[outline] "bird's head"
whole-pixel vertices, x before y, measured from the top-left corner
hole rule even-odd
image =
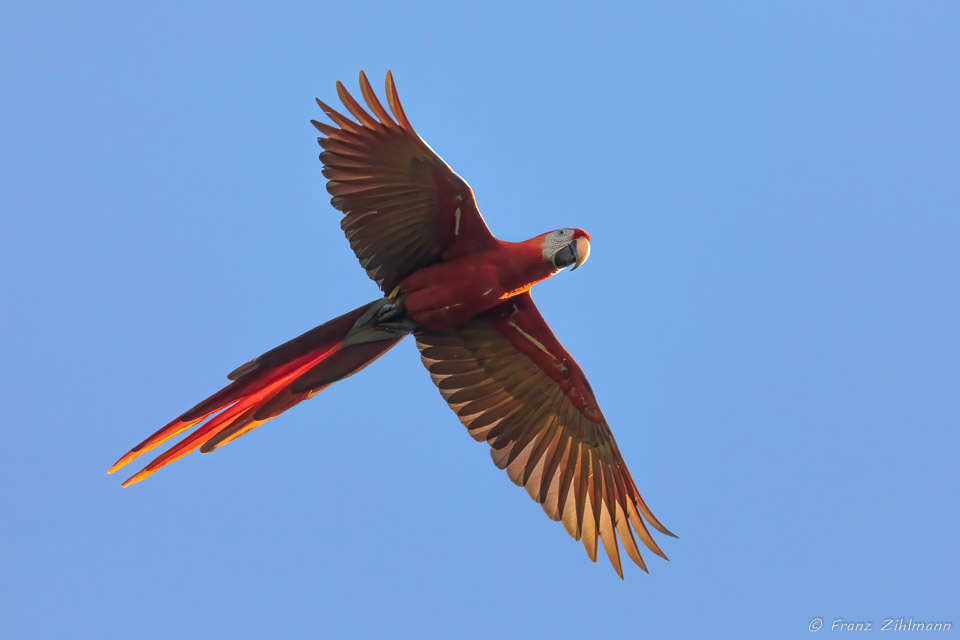
[[[560,270],[573,264],[572,272],[587,260],[590,250],[590,237],[587,232],[580,229],[563,228],[543,234],[542,254],[543,260],[551,263],[556,270]]]

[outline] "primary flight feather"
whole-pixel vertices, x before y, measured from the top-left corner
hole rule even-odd
[[[351,118],[316,100],[334,125],[311,121],[320,132],[321,159],[332,205],[344,214],[340,224],[361,265],[386,296],[321,325],[230,372],[230,384],[142,441],[109,469],[110,474],[144,453],[199,424],[195,430],[122,484],[132,485],[197,448],[206,453],[232,441],[332,384],[361,370],[412,332],[433,382],[473,438],[488,443],[494,461],[576,539],[581,540],[591,560],[596,560],[599,539],[617,573],[623,578],[617,537],[629,557],[646,571],[634,534],[652,551],[665,558],[646,526],[672,536],[642,500],[583,372],[553,334],[528,294],[532,286],[569,266],[576,270],[589,256],[590,236],[581,229],[558,229],[519,243],[495,239],[477,208],[471,188],[415,132],[401,106],[391,72],[386,75],[384,108],[361,70],[360,86],[366,109],[338,82],[337,93]]]

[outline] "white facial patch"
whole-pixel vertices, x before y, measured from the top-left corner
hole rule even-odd
[[[574,234],[574,229],[558,229],[546,235],[544,242],[542,256],[545,261],[552,262],[556,253],[569,244]]]

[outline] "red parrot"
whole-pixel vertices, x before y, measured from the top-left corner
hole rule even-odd
[[[642,500],[583,372],[547,326],[529,294],[531,287],[567,267],[578,268],[588,258],[590,237],[584,230],[561,228],[522,242],[501,241],[492,235],[478,209],[471,188],[415,132],[401,107],[391,72],[386,72],[385,91],[392,116],[381,104],[362,70],[358,79],[368,112],[337,82],[337,93],[354,120],[316,100],[335,126],[311,120],[320,133],[321,158],[332,205],[344,214],[340,224],[361,265],[386,296],[327,322],[254,359],[227,375],[231,383],[154,433],[118,460],[109,470],[110,474],[139,456],[200,423],[204,424],[123,483],[132,485],[197,448],[206,453],[223,446],[334,383],[361,370],[412,332],[430,376],[473,439],[488,442],[493,460],[575,539],[582,540],[591,561],[596,561],[598,535],[617,574],[623,578],[617,536],[631,559],[646,571],[633,530],[650,550],[666,559],[643,522],[672,537]]]

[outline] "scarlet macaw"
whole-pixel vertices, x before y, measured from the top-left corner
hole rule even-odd
[[[318,105],[337,126],[311,121],[320,132],[321,159],[332,205],[345,214],[340,224],[359,261],[386,296],[315,328],[237,368],[227,376],[232,382],[137,445],[110,468],[110,473],[171,438],[210,418],[207,422],[123,483],[127,487],[199,447],[203,454],[223,446],[334,383],[362,369],[412,332],[433,381],[473,438],[490,444],[493,460],[576,539],[582,540],[591,561],[596,561],[598,535],[615,570],[623,578],[616,533],[630,558],[646,571],[630,525],[650,550],[665,558],[642,519],[664,534],[674,536],[657,520],[642,500],[583,372],[549,329],[528,293],[532,286],[567,267],[578,268],[588,258],[590,236],[583,229],[558,229],[518,243],[495,239],[477,208],[471,188],[415,132],[401,107],[391,73],[386,74],[385,91],[393,117],[383,108],[362,70],[359,77],[362,94],[375,119],[337,82],[338,95],[356,122],[317,100]]]

